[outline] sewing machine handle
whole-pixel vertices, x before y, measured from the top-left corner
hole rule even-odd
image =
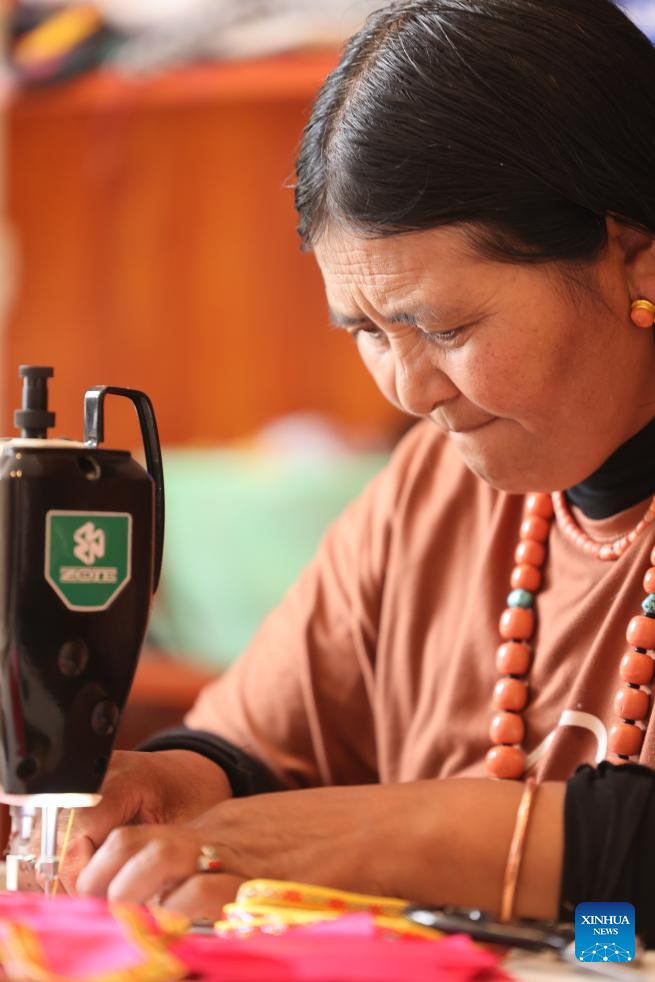
[[[157,589],[160,577],[163,553],[165,516],[164,481],[161,451],[156,420],[152,404],[148,396],[139,390],[109,386],[96,386],[86,391],[84,399],[84,444],[93,449],[104,440],[104,400],[106,395],[117,395],[129,399],[135,407],[139,421],[145,453],[147,470],[153,480],[155,488],[155,530],[153,592]]]

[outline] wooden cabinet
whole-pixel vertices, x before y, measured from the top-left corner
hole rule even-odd
[[[15,294],[4,335],[0,373],[0,433],[10,435],[20,395],[17,367],[20,363],[55,365],[50,401],[57,414],[57,433],[79,439],[82,432],[82,393],[91,384],[106,383],[144,388],[153,397],[164,444],[207,444],[242,437],[281,414],[316,409],[359,432],[395,432],[401,420],[376,391],[344,333],[328,329],[322,285],[312,256],[300,254],[290,183],[297,145],[315,93],[337,58],[333,53],[316,53],[188,68],[157,78],[130,82],[107,72],[15,97],[8,119],[8,206],[17,249]],[[179,719],[204,679],[171,666],[173,683],[162,693],[160,670],[143,661],[118,742],[129,747],[151,729]],[[132,447],[140,441],[130,408],[118,400],[108,408],[107,443]],[[0,808],[0,843],[7,815]]]
[[[294,155],[314,94],[337,57],[329,52],[187,68],[163,77],[133,82],[105,73],[16,97],[9,119],[9,209],[18,243],[18,284],[3,346],[2,431],[9,434],[18,397],[17,364],[27,362],[56,365],[51,401],[58,414],[57,433],[76,438],[82,433],[81,396],[86,386],[103,382],[146,389],[154,399],[164,444],[208,443],[244,436],[275,416],[299,410],[318,410],[363,431],[394,429],[399,419],[373,387],[348,339],[328,328],[321,282],[313,258],[299,251],[291,189]],[[139,441],[129,408],[117,402],[110,414],[107,442],[130,446]]]

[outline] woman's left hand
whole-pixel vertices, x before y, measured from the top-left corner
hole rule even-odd
[[[186,825],[135,825],[113,830],[78,878],[77,891],[126,902],[143,903],[155,901],[195,918],[218,916],[223,905],[233,899],[242,881],[257,877],[303,881],[377,894],[396,895],[402,890],[403,851],[407,852],[409,815],[420,816],[419,797],[424,784],[326,788],[281,792],[225,801]],[[221,873],[198,873],[197,865],[202,846],[214,846],[223,866]],[[408,837],[414,839],[412,852],[419,847],[415,836]]]

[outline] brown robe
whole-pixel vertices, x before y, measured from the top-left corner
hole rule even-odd
[[[485,776],[483,758],[489,746],[490,699],[496,681],[495,652],[500,642],[498,622],[505,605],[524,498],[491,489],[468,470],[450,441],[428,421],[416,425],[399,445],[390,463],[327,532],[317,555],[277,609],[267,617],[246,652],[227,674],[206,688],[185,721],[191,726],[216,732],[267,764],[289,787],[399,781],[459,775]],[[615,563],[589,558],[563,537],[555,523],[551,533],[543,586],[539,592],[525,744],[533,772],[542,779],[567,779],[580,763],[604,759],[608,729],[616,720],[613,709],[621,657],[628,649],[624,634],[630,617],[641,612],[642,581],[655,540],[655,523]],[[633,527],[648,507],[646,501],[606,520],[591,521],[574,509],[579,524],[596,539],[611,539]],[[640,762],[655,766],[655,724],[648,725]]]

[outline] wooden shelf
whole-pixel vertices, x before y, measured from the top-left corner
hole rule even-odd
[[[79,439],[82,426],[82,392],[92,384],[114,384],[147,390],[154,403],[164,445],[208,444],[244,438],[275,418],[291,413],[319,412],[362,434],[397,430],[399,416],[380,396],[343,332],[329,331],[322,282],[313,258],[300,252],[290,182],[299,141],[314,96],[337,54],[323,51],[185,68],[159,77],[130,82],[106,71],[46,89],[20,93],[8,117],[8,207],[19,250],[17,291],[3,340],[1,434],[12,433],[12,411],[19,403],[18,364],[54,364],[52,398],[59,434]],[[115,399],[108,417],[107,445],[131,447],[139,443],[133,412]]]
[[[259,100],[312,99],[325,77],[337,63],[338,55],[334,50],[321,50],[234,61],[196,64],[154,76],[128,77],[107,69],[84,75],[76,79],[46,87],[20,90],[14,98],[12,112],[23,114],[56,114],[151,107],[169,107]]]

